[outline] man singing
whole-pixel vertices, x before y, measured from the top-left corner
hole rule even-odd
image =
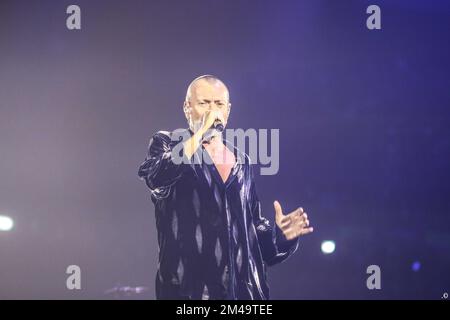
[[[155,210],[159,249],[159,261],[156,279],[156,299],[269,299],[269,289],[267,279],[267,267],[284,261],[297,250],[299,237],[312,232],[306,212],[301,207],[285,216],[279,203],[274,201],[275,222],[273,227],[261,214],[261,206],[256,192],[252,169],[248,156],[223,139],[221,131],[226,126],[231,107],[228,90],[222,81],[210,74],[197,78],[189,85],[183,109],[190,128],[185,131],[188,139],[180,139],[174,136],[174,132],[158,131],[150,140],[147,157],[139,168],[138,175],[143,179],[150,190]],[[180,151],[184,161],[179,161]],[[209,161],[194,161],[202,158]]]

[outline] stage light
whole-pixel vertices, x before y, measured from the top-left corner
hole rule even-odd
[[[13,220],[9,217],[7,216],[0,215],[0,231],[8,231],[12,229],[14,224]]]
[[[412,263],[411,268],[414,272],[418,272],[419,271],[421,267],[421,263],[418,261],[416,261]]]
[[[335,242],[330,240],[326,240],[328,241],[323,241],[321,245],[321,249],[324,254],[330,254],[334,252],[335,250]]]

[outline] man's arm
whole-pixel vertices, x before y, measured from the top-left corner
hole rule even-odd
[[[174,142],[172,140],[169,132],[159,131],[153,135],[150,141],[146,158],[143,163],[139,166],[138,175],[141,179],[145,181],[151,192],[156,198],[163,198],[167,196],[171,185],[172,185],[181,177],[184,167],[181,161],[174,161],[175,157],[180,157],[176,154],[173,151]]]
[[[205,112],[202,118],[202,125],[200,129],[182,143],[182,148],[175,150],[174,146],[180,141],[173,141],[169,132],[160,131],[155,134],[150,141],[146,158],[139,168],[138,175],[141,179],[145,181],[152,193],[157,199],[166,197],[168,195],[170,188],[181,176],[186,163],[191,163],[192,157],[200,146],[202,142],[204,134],[209,130],[217,118],[221,119],[221,113],[215,110]]]
[[[186,156],[189,160],[200,146],[202,141],[203,134],[207,131],[202,128],[200,130],[195,133],[188,139],[183,143],[183,151],[185,156]]]
[[[267,219],[262,216],[261,209],[261,204],[257,195],[252,172],[251,175],[251,182],[248,201],[250,205],[251,214],[256,231],[258,240],[263,258],[263,259],[269,266],[277,264],[282,262],[288,258],[297,250],[299,243],[299,237],[289,240],[286,239],[282,231],[275,222],[274,226],[272,226]]]
[[[219,118],[223,121],[221,114],[217,111],[207,111],[204,115],[202,119],[202,125],[200,129],[196,132],[186,141],[185,141],[183,146],[184,154],[189,160],[200,146],[202,142],[204,134],[210,129],[216,119]]]

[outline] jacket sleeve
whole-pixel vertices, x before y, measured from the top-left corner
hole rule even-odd
[[[261,209],[261,204],[256,192],[255,184],[253,176],[252,169],[250,169],[250,176],[251,178],[249,194],[249,199],[251,214],[256,231],[263,259],[269,266],[271,266],[282,262],[288,258],[297,250],[299,243],[299,237],[291,240],[286,240],[281,230],[276,223],[272,226],[268,220],[262,216]]]
[[[143,163],[139,166],[138,173],[139,178],[145,181],[153,196],[157,199],[165,198],[169,194],[170,188],[181,177],[186,166],[184,165],[186,159],[181,145],[180,144],[178,150],[173,150],[178,141],[172,141],[171,137],[169,132],[159,131],[152,136],[149,143],[147,155]]]

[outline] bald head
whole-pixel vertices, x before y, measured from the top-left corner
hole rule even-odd
[[[204,87],[218,94],[226,94],[226,100],[229,101],[229,93],[228,89],[224,83],[220,79],[215,76],[211,75],[202,75],[193,80],[188,87],[186,95],[186,101],[189,101],[193,95],[194,95],[199,91],[204,91]]]
[[[193,80],[188,87],[184,104],[184,111],[190,127],[192,128],[194,123],[201,121],[204,114],[209,111],[219,112],[224,120],[224,125],[226,124],[229,114],[231,105],[229,102],[229,93],[227,87],[221,80],[214,76],[210,75],[203,75]]]

